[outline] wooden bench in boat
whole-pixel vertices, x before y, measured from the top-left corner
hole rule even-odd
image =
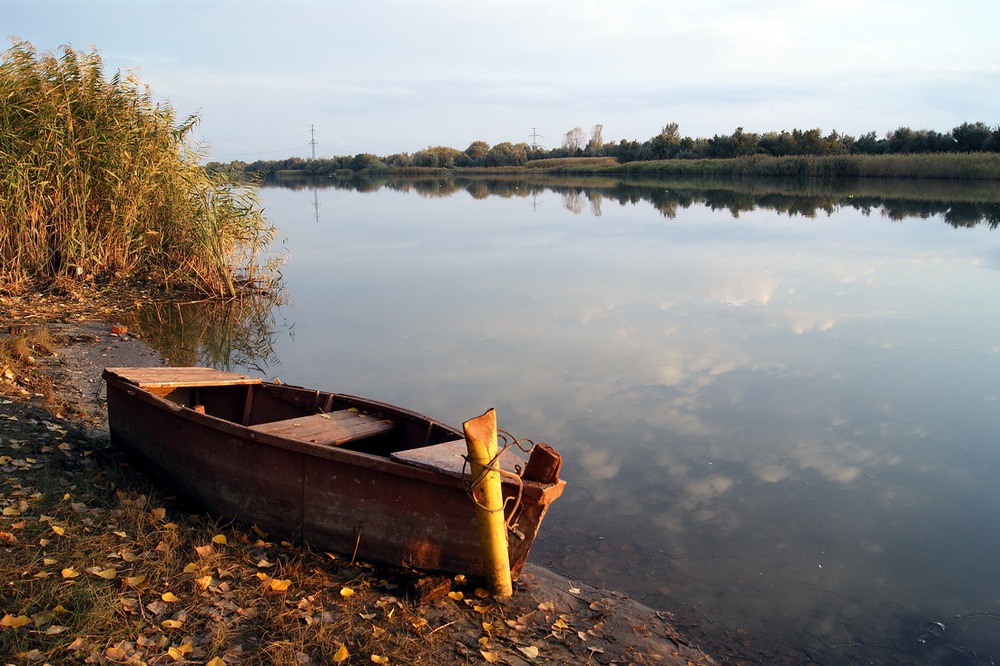
[[[389,433],[397,426],[393,421],[379,418],[350,409],[346,409],[248,426],[251,430],[304,442],[330,446],[336,446],[366,438]]]
[[[466,458],[468,451],[467,445],[464,439],[450,441],[419,448],[394,452],[389,455],[392,459],[426,469],[444,473],[458,478],[471,473],[466,463]],[[503,452],[500,457],[500,467],[504,470],[519,475],[526,462],[509,449]]]

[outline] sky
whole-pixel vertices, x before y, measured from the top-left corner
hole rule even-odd
[[[981,0],[475,0],[0,0],[0,32],[6,50],[17,36],[43,51],[58,51],[65,44],[78,51],[98,50],[108,73],[131,70],[182,117],[197,113],[201,120],[195,136],[218,162],[317,156],[410,153],[438,144],[463,150],[473,142],[535,142],[549,149],[561,146],[566,133],[577,126],[589,134],[600,124],[604,141],[647,140],[675,121],[684,137],[729,135],[739,126],[750,132],[820,128],[858,136],[872,130],[881,135],[902,126],[946,132],[965,121],[1000,125],[1000,1]]]

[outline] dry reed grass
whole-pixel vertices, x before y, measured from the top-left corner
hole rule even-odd
[[[0,70],[0,191],[0,288],[14,293],[30,284],[68,279],[142,277],[174,287],[215,295],[233,296],[245,285],[271,284],[277,265],[266,257],[277,232],[264,217],[253,187],[233,187],[202,168],[203,151],[190,140],[197,116],[178,121],[171,105],[155,102],[148,87],[131,74],[117,72],[107,80],[100,55],[63,48],[61,54],[40,53],[28,42],[17,40],[3,55]]]

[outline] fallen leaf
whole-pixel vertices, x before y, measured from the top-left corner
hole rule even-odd
[[[448,597],[456,601],[460,601],[464,599],[464,594],[460,591],[453,591],[448,593]]]
[[[489,590],[482,588],[476,588],[474,592],[475,596],[482,599],[490,596]]]
[[[70,567],[62,569],[61,574],[63,578],[77,578],[80,574],[74,568]]]
[[[183,624],[182,622],[177,620],[172,619],[168,619],[161,622],[161,625],[166,628],[171,629],[180,628]]]
[[[227,537],[222,534],[218,534],[213,537],[211,542],[222,545],[227,545]]]
[[[373,653],[370,658],[373,663],[380,664],[388,664],[390,659],[386,656],[379,655]]]
[[[206,666],[226,666],[226,662],[221,658],[215,657],[206,663]]]
[[[117,570],[112,568],[100,569],[97,571],[92,571],[93,574],[104,579],[109,580],[114,579],[117,575]]]
[[[125,578],[125,582],[126,586],[131,587],[137,587],[144,583],[146,579],[146,575],[141,575],[137,576],[131,576]]]
[[[524,647],[518,647],[518,650],[522,652],[526,656],[530,659],[535,659],[539,656],[539,651],[537,647],[533,646],[526,646]]]
[[[480,650],[480,652],[485,661],[491,664],[499,662],[499,656],[497,653],[484,650]]]
[[[176,661],[180,661],[184,659],[187,654],[193,651],[193,648],[190,642],[187,642],[178,647],[170,647],[168,650],[168,655]]]
[[[200,558],[206,558],[210,556],[214,553],[214,548],[210,545],[201,546],[195,547],[196,552]]]
[[[290,580],[280,580],[272,579],[270,582],[270,588],[274,591],[283,591],[287,590],[290,585],[292,581]]]
[[[154,508],[151,513],[157,519],[162,521],[165,517],[166,513],[166,509],[162,507]]]
[[[65,535],[65,528],[61,526],[57,525],[52,525],[51,527],[52,531],[61,536]]]
[[[340,663],[344,661],[350,657],[350,653],[347,649],[345,644],[341,644],[337,651],[333,656],[332,659],[334,663]]]
[[[4,627],[16,629],[31,623],[31,619],[29,617],[22,615],[16,617],[9,614],[6,614],[0,621],[0,627]]]
[[[271,562],[270,562],[265,558],[261,558],[257,563],[256,567],[267,568],[275,565]]]
[[[340,595],[345,598],[348,598],[354,595],[354,590],[348,587],[343,587],[340,591]]]
[[[195,579],[195,581],[199,586],[203,590],[207,589],[211,583],[213,579],[211,575],[207,575],[202,577]]]
[[[162,601],[169,603],[173,603],[179,601],[179,598],[175,596],[172,592],[167,592],[161,595]]]

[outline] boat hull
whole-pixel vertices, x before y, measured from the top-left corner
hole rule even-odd
[[[381,447],[411,449],[453,446],[461,436],[459,431],[412,412],[378,402],[295,387],[264,383],[216,390],[214,400],[221,405],[230,394],[248,401],[244,394],[271,392],[281,398],[275,405],[290,405],[286,414],[256,414],[244,425],[211,414],[224,408],[216,406],[203,413],[200,406],[175,402],[179,391],[186,396],[199,389],[174,385],[167,389],[149,389],[129,380],[127,369],[109,369],[105,372],[112,443],[135,455],[157,477],[215,517],[252,523],[266,532],[359,559],[406,567],[479,575],[483,574],[474,507],[466,489],[468,478],[460,472],[423,468],[394,459],[381,450],[376,453],[314,443],[261,431],[276,416],[295,421],[296,401],[322,405],[344,400],[397,426],[401,433]],[[504,481],[505,497],[520,496],[508,541],[512,574],[516,577],[523,566],[549,504],[561,494],[565,482]],[[216,389],[202,386],[205,396]],[[508,517],[515,504],[509,501]]]

